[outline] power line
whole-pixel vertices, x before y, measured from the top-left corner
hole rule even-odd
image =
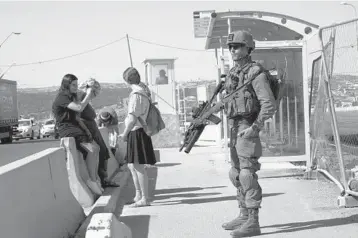
[[[119,39],[106,44],[95,48],[91,49],[78,53],[62,57],[46,60],[34,62],[18,64],[13,64],[12,67],[26,66],[31,65],[47,63],[57,61],[74,57],[89,53],[100,49],[116,43],[126,38],[127,37],[123,37]],[[2,67],[9,67],[12,65],[0,65]]]
[[[147,41],[139,39],[132,37],[129,36],[129,38],[131,38],[133,40],[139,41],[145,43],[153,45],[155,45],[163,47],[176,49],[189,51],[204,52],[210,52],[211,54],[211,51],[195,49],[191,49],[179,47],[172,46],[166,45],[161,44]]]
[[[357,45],[354,44],[350,44],[352,45],[348,45],[339,47],[335,47],[335,50],[338,50],[345,49],[353,48]],[[310,55],[315,53],[322,52],[322,49],[321,49],[307,53]]]
[[[101,46],[78,53],[62,57],[47,60],[31,62],[27,63],[16,64],[8,65],[0,65],[0,67],[11,67],[9,66],[16,67],[32,65],[48,63],[66,59],[90,53],[121,41],[127,37],[125,35],[124,37]],[[128,36],[130,39],[153,45],[155,45],[163,47],[176,49],[190,51],[203,52],[207,52],[212,53],[211,51],[195,49],[184,48],[160,44],[143,40],[136,38]]]

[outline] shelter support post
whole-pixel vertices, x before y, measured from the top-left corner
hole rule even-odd
[[[217,70],[218,74],[216,82],[216,86],[217,85],[220,83],[221,79],[221,70],[218,53],[218,49],[216,47],[215,50],[215,54]],[[217,146],[221,146],[222,133],[223,123],[221,122],[217,127],[217,131],[216,142]],[[224,114],[221,110],[220,114],[220,118],[223,119]],[[220,101],[220,96],[218,93],[217,97],[217,101]]]
[[[223,124],[224,143],[223,147],[224,149],[225,155],[225,159],[226,161],[230,161],[228,147],[228,127],[227,116],[224,111],[222,111],[223,117],[222,125]],[[220,38],[220,42],[221,64],[221,72],[224,73],[225,73],[225,57],[224,59],[225,54],[223,46],[223,40],[224,39]]]

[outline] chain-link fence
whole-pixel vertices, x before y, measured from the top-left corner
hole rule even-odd
[[[325,172],[335,181],[342,191],[350,192],[349,187],[353,190],[358,192],[351,182],[357,174],[356,170],[358,165],[358,106],[357,97],[356,92],[358,88],[358,33],[357,28],[358,20],[354,20],[348,22],[337,24],[327,27],[321,29],[319,33],[322,51],[321,57],[314,61],[312,70],[310,104],[311,108],[310,119],[311,145],[312,165]]]

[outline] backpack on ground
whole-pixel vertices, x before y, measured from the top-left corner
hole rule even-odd
[[[161,130],[165,128],[165,124],[162,118],[161,114],[159,110],[147,95],[137,92],[133,94],[138,94],[143,96],[146,97],[149,101],[149,108],[147,117],[145,123],[142,118],[138,117],[139,120],[142,125],[144,130],[148,136],[153,136],[160,132]]]

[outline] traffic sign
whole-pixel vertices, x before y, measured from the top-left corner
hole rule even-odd
[[[216,11],[212,10],[208,10],[206,11],[197,11],[193,12],[194,24],[194,37],[197,38],[203,38],[207,37],[208,30],[211,18],[211,14]]]

